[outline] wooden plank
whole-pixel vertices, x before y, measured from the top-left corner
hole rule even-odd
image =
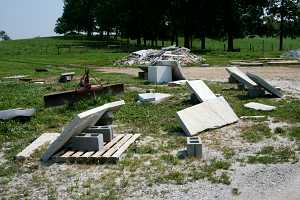
[[[113,153],[114,153],[118,150],[119,150],[121,146],[129,140],[132,136],[132,134],[128,134],[126,135],[115,145],[111,148],[105,153],[104,153],[102,157],[107,158],[111,157]]]
[[[82,156],[80,155],[82,155],[86,152],[82,151],[79,151],[77,152],[70,157],[74,158],[78,158]]]
[[[104,146],[103,150],[97,152],[93,155],[90,157],[96,158],[100,157],[108,150],[114,145],[121,139],[125,136],[122,134],[118,135],[116,135],[116,136],[112,141],[108,143]]]
[[[47,144],[47,143],[51,144],[53,141],[57,139],[60,134],[58,133],[45,133],[43,134],[35,140],[21,152],[16,155],[16,159],[19,160],[24,160],[28,158],[37,150],[42,146]]]
[[[127,150],[129,146],[137,140],[140,136],[140,134],[136,134],[132,136],[125,144],[112,155],[112,158],[119,160],[122,154]]]
[[[88,158],[92,156],[96,151],[89,151],[91,152],[87,152],[82,155],[81,154],[81,158]]]
[[[64,158],[68,158],[72,156],[75,152],[76,151],[68,151],[59,157]]]

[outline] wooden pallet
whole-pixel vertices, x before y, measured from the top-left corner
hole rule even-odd
[[[59,152],[53,156],[52,157],[53,160],[57,162],[90,162],[94,161],[109,162],[115,162],[119,161],[122,157],[122,154],[127,150],[129,146],[137,140],[140,136],[140,134],[119,134],[114,137],[111,141],[105,144],[103,149],[99,151],[92,151],[88,152],[82,151],[73,151],[68,149],[64,149]]]

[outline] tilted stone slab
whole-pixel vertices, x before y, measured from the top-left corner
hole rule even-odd
[[[258,85],[243,72],[238,68],[236,67],[229,67],[225,69],[227,70],[227,72],[240,83],[244,85],[247,88],[255,87]]]
[[[97,122],[106,112],[119,109],[121,106],[125,104],[125,102],[123,101],[118,101],[116,102],[108,103],[101,106],[84,112],[77,115],[63,130],[63,131],[59,137],[50,145],[48,149],[45,153],[42,158],[43,161],[47,161],[50,157],[65,145],[71,138],[72,137],[82,133],[82,131],[91,126],[94,126]]]
[[[251,102],[250,103],[243,105],[247,108],[253,109],[257,110],[262,111],[271,111],[276,109],[276,107],[275,106],[271,106],[259,103]]]
[[[0,120],[7,120],[19,118],[21,119],[22,118],[29,118],[35,114],[36,110],[35,109],[31,109],[15,108],[17,109],[1,110],[0,113]]]
[[[30,158],[31,155],[42,146],[47,144],[48,143],[50,144],[59,137],[60,134],[58,133],[45,133],[43,134],[35,140],[21,152],[16,155],[16,159],[19,160],[24,160]]]
[[[202,103],[186,109],[181,111],[177,112],[177,117],[183,129],[187,136],[193,136],[198,134],[206,130],[218,128],[230,124],[237,122],[239,119],[225,99],[222,97],[218,97],[218,98],[206,101]]]
[[[172,68],[172,80],[175,81],[181,80],[185,80],[187,79],[183,72],[181,65],[176,61],[174,60],[158,60],[160,61],[156,61],[154,65],[157,66],[171,66]]]
[[[280,98],[284,97],[283,96],[283,94],[277,89],[270,84],[266,81],[260,77],[254,74],[248,72],[247,75],[248,76],[261,87],[263,88],[270,93]]]
[[[139,102],[144,102],[159,103],[168,99],[173,95],[162,93],[142,93],[144,94],[139,94],[138,96]]]
[[[205,83],[201,80],[196,80],[194,81],[188,81],[187,84],[188,88],[196,95],[197,99],[201,102],[207,101],[208,100],[217,98],[216,96]]]

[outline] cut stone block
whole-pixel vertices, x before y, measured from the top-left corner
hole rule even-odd
[[[59,82],[63,83],[73,80],[74,74],[75,76],[75,72],[68,72],[70,73],[65,73],[61,74],[60,79],[59,77]]]
[[[274,87],[266,81],[260,77],[251,73],[247,73],[248,76],[255,82],[260,86],[270,93],[280,98],[284,97],[283,96],[283,94],[278,89]]]
[[[148,69],[148,81],[149,81],[156,84],[167,83],[172,81],[172,72],[171,67],[167,66],[150,66]]]
[[[193,81],[188,81],[187,84],[188,88],[194,93],[200,102],[203,102],[208,100],[217,98],[216,96],[205,83],[201,80],[197,80]]]
[[[137,101],[142,103],[145,102],[157,103],[161,103],[161,102],[166,100],[170,98],[173,95],[162,93],[142,93],[144,94],[139,94],[138,97],[139,101]]]
[[[0,111],[0,120],[7,120],[14,119],[27,120],[32,116],[33,116],[36,111],[35,109],[28,109],[16,108],[18,109],[14,109],[4,110]]]
[[[30,158],[31,155],[42,146],[47,144],[47,143],[51,144],[53,141],[57,139],[60,134],[58,133],[45,133],[40,136],[40,137],[35,140],[21,152],[16,155],[16,159],[19,160],[24,160]]]
[[[247,75],[238,68],[236,67],[230,67],[226,68],[227,72],[232,76],[230,77],[235,79],[240,83],[247,89],[247,88],[256,87],[257,85],[254,81],[250,79]]]
[[[94,126],[90,127],[83,131],[86,133],[89,133],[93,135],[95,135],[102,134],[103,136],[103,140],[105,143],[110,142],[113,138],[113,130],[112,126]]]
[[[96,108],[87,111],[79,114],[64,128],[62,134],[50,145],[48,149],[45,153],[42,158],[43,161],[47,161],[50,157],[65,145],[71,138],[72,137],[82,133],[82,131],[89,127],[94,126],[99,119],[107,112],[109,111],[113,111],[118,109],[123,105],[126,103],[123,101],[118,101],[116,102],[108,103]]]
[[[249,108],[261,111],[271,111],[276,109],[276,107],[275,106],[271,106],[263,104],[252,102],[249,103],[244,105],[246,108]]]
[[[193,157],[200,158],[198,159],[202,158],[202,142],[200,137],[188,137],[187,140],[187,152],[188,156]]]
[[[179,62],[178,62],[174,60],[160,60],[156,61],[154,65],[158,66],[162,65],[160,66],[170,66],[172,69],[172,80],[174,81],[181,80],[185,80],[187,79],[183,72],[182,68]]]
[[[94,135],[92,134],[85,134],[85,136],[84,133],[82,135],[74,136],[71,138],[65,146],[67,148],[77,151],[97,151],[101,150],[104,146],[103,135],[101,134]]]
[[[193,136],[198,134],[206,130],[218,128],[230,124],[237,122],[239,119],[225,99],[222,97],[217,97],[217,98],[206,101],[202,103],[183,110],[178,112],[177,113],[177,117],[183,129],[187,136]]]

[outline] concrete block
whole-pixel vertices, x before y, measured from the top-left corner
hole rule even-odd
[[[202,158],[203,151],[202,150],[202,142],[200,137],[188,137],[187,140],[187,152],[188,156],[193,157],[200,158],[198,159]]]
[[[265,90],[259,87],[252,87],[248,88],[248,96],[252,98],[260,97],[265,96]]]
[[[157,66],[170,66],[172,69],[172,80],[175,81],[181,80],[185,80],[187,79],[184,73],[183,72],[182,68],[179,62],[178,62],[174,60],[159,60],[157,61],[156,61],[154,65]]]
[[[110,142],[113,138],[113,130],[112,126],[94,126],[90,127],[83,131],[86,133],[89,133],[93,135],[97,135],[102,134],[103,136],[103,140],[105,143]]]
[[[106,112],[99,120],[95,125],[98,126],[103,126],[112,125],[113,123],[113,112],[109,111],[111,112]]]
[[[167,83],[172,81],[172,71],[171,67],[167,66],[150,66],[148,69],[148,81],[149,81],[156,84]]]
[[[83,135],[73,136],[64,147],[69,148],[76,151],[97,151],[101,150],[104,146],[103,135],[101,134],[94,135],[92,134],[81,134]]]

